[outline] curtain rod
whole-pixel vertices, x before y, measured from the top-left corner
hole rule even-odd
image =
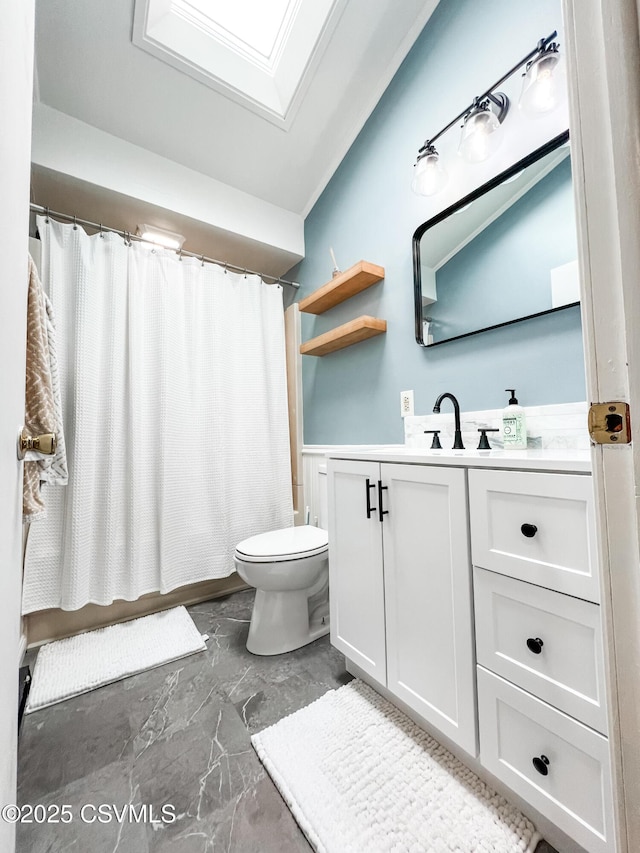
[[[96,229],[101,232],[106,231],[117,234],[130,241],[134,239],[140,242],[145,242],[155,246],[160,245],[150,240],[123,230],[105,226],[100,223],[95,223],[75,216],[54,211],[47,207],[31,203],[29,208],[34,212],[44,214],[47,218],[51,216],[71,222]],[[225,268],[258,276],[263,279],[273,279],[266,284],[281,284],[290,286],[296,289],[300,287],[299,283],[287,280],[280,277],[262,273],[192,252],[180,249],[175,251],[178,256],[183,255],[196,258],[202,261],[216,264]]]

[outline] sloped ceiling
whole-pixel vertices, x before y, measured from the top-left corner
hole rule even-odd
[[[37,97],[46,105],[112,135],[301,216],[306,215],[339,164],[437,4],[436,0],[343,0],[335,26],[315,59],[300,103],[287,128],[278,125],[133,44],[134,0],[38,0],[36,24]]]

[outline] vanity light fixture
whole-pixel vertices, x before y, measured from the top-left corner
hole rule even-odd
[[[476,97],[471,109],[465,117],[458,152],[469,162],[481,162],[489,158],[499,146],[502,139],[502,124],[509,108],[509,99],[501,92],[491,93],[482,102]]]
[[[446,185],[448,178],[447,174],[440,160],[440,156],[433,145],[427,145],[418,155],[412,186],[413,191],[421,195],[428,196],[435,195]]]
[[[552,111],[564,100],[566,93],[565,65],[559,51],[559,46],[555,41],[539,47],[538,55],[526,64],[526,70],[523,76],[523,86],[518,106],[528,117],[534,118]]]
[[[526,66],[522,93],[519,106],[526,115],[542,115],[556,108],[564,98],[565,84],[558,44],[553,41],[557,35],[555,31],[547,37],[540,40],[536,47],[482,94],[474,98],[472,103],[437,133],[426,140],[418,152],[412,184],[412,190],[419,195],[433,196],[445,186],[447,179],[446,171],[434,145],[435,141],[463,119],[462,133],[458,151],[469,163],[487,160],[499,146],[503,134],[502,125],[509,108],[509,98],[497,88],[524,66]]]

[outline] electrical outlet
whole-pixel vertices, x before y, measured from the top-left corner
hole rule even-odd
[[[414,394],[413,390],[401,391],[401,417],[412,416],[414,413]]]

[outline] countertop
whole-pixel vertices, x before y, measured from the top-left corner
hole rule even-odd
[[[519,450],[435,450],[397,446],[389,446],[371,450],[332,450],[325,455],[329,458],[414,464],[446,465],[455,467],[505,469],[590,474],[592,469],[590,450],[548,450],[541,449]]]

